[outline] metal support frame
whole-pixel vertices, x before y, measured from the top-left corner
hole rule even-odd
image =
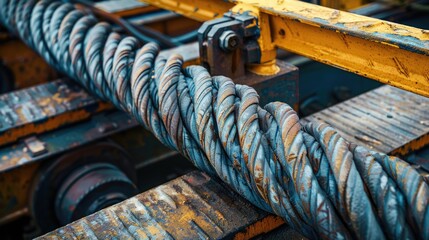
[[[188,0],[184,1],[166,0],[145,0],[147,3],[182,14],[195,20],[204,21],[219,17],[219,13],[224,13],[231,10],[238,13],[248,12],[257,17],[261,33],[259,40],[261,51],[261,61],[262,65],[250,67],[251,71],[265,74],[269,74],[276,57],[275,48],[281,48],[354,73],[425,96],[429,97],[429,48],[429,31],[381,20],[332,9],[294,0],[275,0],[265,1],[247,0],[229,1],[234,4],[229,4],[219,0],[196,1]]]

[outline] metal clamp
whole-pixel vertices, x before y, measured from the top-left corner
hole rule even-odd
[[[259,63],[261,56],[261,52],[257,40],[260,34],[257,22],[257,18],[246,13],[242,14],[236,14],[229,12],[221,18],[205,22],[198,31],[198,36],[200,47],[201,64],[207,68],[212,75],[224,75],[233,78],[241,77],[245,75],[245,65],[251,63]]]

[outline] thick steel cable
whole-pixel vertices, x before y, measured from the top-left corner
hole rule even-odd
[[[344,239],[422,238],[429,239],[429,187],[416,170],[403,160],[350,144],[328,125],[320,123],[310,123],[303,127],[294,111],[286,104],[278,102],[268,104],[263,108],[259,106],[259,97],[253,88],[241,85],[235,85],[231,79],[220,76],[212,77],[203,67],[193,66],[182,69],[183,59],[175,54],[167,59],[158,56],[159,49],[156,44],[150,43],[143,46],[133,37],[122,36],[112,31],[110,24],[100,22],[69,4],[52,1],[0,0],[0,21],[46,59],[51,65],[75,80],[91,92],[102,99],[111,101],[116,107],[131,114],[164,144],[178,151],[202,170],[213,176],[219,177],[241,195],[257,206],[282,217],[289,225],[309,238]]]

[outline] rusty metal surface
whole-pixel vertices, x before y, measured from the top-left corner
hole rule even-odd
[[[38,147],[44,147],[39,154],[33,154],[28,147],[27,141],[20,141],[12,145],[6,146],[0,149],[0,173],[2,174],[30,163],[39,161],[63,152],[83,145],[102,138],[115,133],[129,129],[138,125],[136,121],[132,119],[123,112],[110,112],[96,114],[88,121],[62,128],[53,131],[38,135],[36,140],[39,142]]]
[[[44,132],[55,129],[59,127],[89,118],[94,113],[110,108],[110,104],[100,102],[93,97],[80,87],[68,80],[63,80],[65,79],[39,85],[25,89],[0,95],[0,145],[11,143],[20,138],[30,135]]]
[[[270,215],[258,209],[226,187],[214,179],[201,172],[195,171],[162,185],[138,195],[121,203],[98,212],[58,229],[39,238],[40,239],[54,239],[58,237],[65,239],[88,238],[109,239],[117,237],[122,238],[151,239],[219,239],[224,238],[247,239],[272,230],[283,224],[281,218]]]
[[[349,141],[357,143],[370,149],[385,153],[401,156],[421,148],[429,144],[429,99],[397,88],[386,85],[334,106],[312,115],[302,120],[305,122],[316,120],[320,120],[325,122],[336,128],[343,137]]]

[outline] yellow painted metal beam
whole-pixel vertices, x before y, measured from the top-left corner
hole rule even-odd
[[[260,11],[259,15],[263,17],[266,13],[269,17],[269,29],[261,28],[261,38],[269,39],[266,35],[271,36],[273,48],[281,48],[348,71],[425,96],[429,97],[429,31],[341,11],[293,0],[275,1],[238,0],[233,3],[239,4],[234,8],[238,12],[256,8]],[[267,55],[271,55],[271,51],[267,50]]]

